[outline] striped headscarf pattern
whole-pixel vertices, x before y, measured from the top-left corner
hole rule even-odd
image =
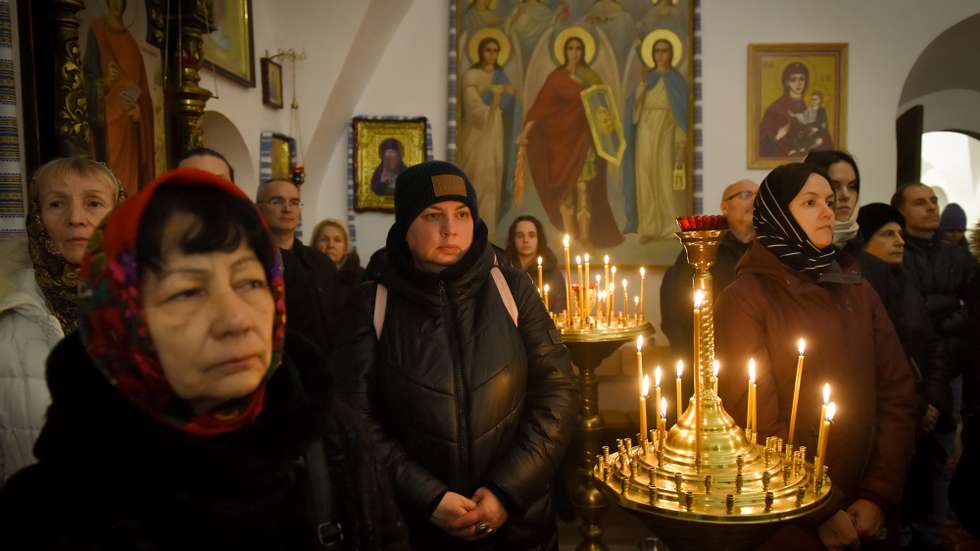
[[[832,244],[822,249],[818,247],[811,241],[790,211],[789,205],[803,187],[809,176],[814,173],[827,177],[825,173],[816,165],[801,163],[790,163],[776,168],[768,174],[760,186],[754,204],[753,224],[756,232],[756,239],[783,263],[798,272],[810,274],[814,279],[818,278],[832,265],[836,258],[837,251]]]

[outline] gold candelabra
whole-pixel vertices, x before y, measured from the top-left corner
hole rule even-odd
[[[679,221],[683,230],[677,233],[695,273],[694,348],[695,392],[674,426],[666,430],[666,399],[656,405],[657,428],[631,438],[617,440],[615,451],[606,446],[596,457],[590,475],[610,500],[638,516],[673,549],[753,549],[780,524],[810,514],[826,502],[832,486],[821,460],[809,463],[805,447],[794,450],[792,444],[772,435],[760,442],[754,422],[754,373],[750,381],[748,427],[743,430],[725,410],[716,389],[717,371],[715,360],[711,266],[725,231],[723,217],[692,217]]]

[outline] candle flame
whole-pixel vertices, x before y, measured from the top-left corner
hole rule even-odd
[[[716,379],[718,377],[720,369],[720,364],[719,360],[715,359],[713,362],[713,375]]]
[[[538,266],[541,266],[543,263],[543,258],[540,256],[537,257],[537,262]]]
[[[666,398],[661,398],[660,411],[660,413],[662,418],[666,418],[667,414],[667,403]]]
[[[613,281],[609,283],[609,287],[608,288],[610,292],[613,292],[615,288],[615,282]]]
[[[550,286],[549,284],[545,284],[544,287],[544,292],[547,293],[550,291]]]
[[[828,422],[833,420],[834,415],[835,416],[837,408],[836,403],[832,402],[828,403],[826,418]]]
[[[829,383],[825,383],[824,387],[823,388],[823,404],[825,405],[829,404],[831,391]]]
[[[756,364],[754,358],[750,358],[748,363],[749,377],[749,382],[753,384],[756,382]]]
[[[622,282],[622,287],[625,291],[626,290],[628,285],[628,281],[625,279],[623,279]]]
[[[601,284],[601,275],[596,275],[596,278],[597,286]]]
[[[608,265],[610,261],[610,259],[609,255],[604,255],[603,260],[605,265]]]
[[[681,378],[683,374],[684,369],[684,365],[683,360],[678,360],[675,367],[676,373],[677,378]]]
[[[804,356],[806,347],[806,341],[802,338],[801,337],[798,341],[798,348],[799,354],[800,356]]]
[[[638,306],[639,302],[639,296],[634,296],[634,305]]]
[[[694,299],[694,307],[699,309],[702,305],[705,297],[705,293],[701,289],[695,290]]]
[[[583,257],[584,261],[587,263],[591,262],[590,261],[590,257],[589,253],[585,253]]]
[[[614,277],[617,271],[617,267],[616,266],[612,266],[611,271],[611,272]]]
[[[654,373],[655,377],[655,386],[660,388],[661,384],[662,374],[662,370],[660,366],[657,366]]]
[[[581,265],[582,263],[582,258],[580,255],[576,255],[575,260],[576,260],[576,264]]]
[[[563,240],[562,239],[563,246],[565,249],[569,248],[570,244],[570,238],[569,234],[565,234]]]
[[[643,376],[641,394],[644,399],[648,398],[649,392],[649,376],[645,374]]]
[[[644,339],[643,335],[639,335],[637,338],[636,343],[637,351],[641,351],[644,343]]]
[[[645,267],[640,267],[640,274],[641,278],[645,277],[645,273],[646,273]]]

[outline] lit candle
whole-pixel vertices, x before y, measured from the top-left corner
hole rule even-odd
[[[790,445],[794,445],[795,428],[797,416],[800,391],[804,365],[806,341],[801,337],[798,341],[798,353],[799,351],[795,380],[794,392],[792,404],[787,443]]]
[[[607,317],[607,323],[612,323],[613,319],[614,310],[615,294],[615,282],[610,282],[609,284],[607,302],[607,308],[608,312]]]
[[[591,312],[591,305],[590,290],[591,286],[590,267],[590,257],[589,253],[585,253],[583,258],[584,262],[584,277],[583,281],[585,286],[583,291],[584,295],[583,305],[584,303],[584,318],[588,318]]]
[[[666,432],[667,402],[665,398],[661,398],[660,403],[660,410],[658,418],[658,448],[663,449]]]
[[[746,428],[753,434],[749,437],[754,445],[757,441],[755,433],[757,431],[756,420],[756,392],[757,388],[756,377],[756,364],[754,358],[750,358],[748,365],[749,377],[747,414]]]
[[[645,267],[640,267],[640,282],[639,303],[639,307],[637,311],[638,315],[638,320],[645,319],[645,302],[644,297],[645,293],[644,289],[645,285]]]
[[[676,398],[677,420],[679,421],[683,413],[682,390],[682,377],[684,368],[684,364],[682,360],[678,360],[676,364]]]
[[[606,291],[602,290],[597,293],[597,316],[599,320],[604,322],[605,318],[604,319],[606,296]]]
[[[566,313],[570,311],[569,307],[571,303],[571,276],[570,245],[570,236],[565,233],[562,243],[563,243],[566,272],[565,284],[566,288]]]
[[[645,439],[646,431],[646,398],[648,394],[649,386],[649,381],[648,377],[644,375],[643,370],[642,350],[644,338],[641,334],[636,341],[636,356],[638,379],[641,389],[641,403],[640,420],[641,424],[640,429],[640,433]]]
[[[604,270],[603,277],[606,282],[610,281],[610,259],[609,255],[604,255],[603,260],[604,266]]]
[[[814,481],[818,480],[822,476],[823,466],[826,462],[826,449],[830,426],[833,418],[836,412],[836,404],[832,402],[822,408],[823,417],[822,417],[818,436],[817,455],[814,462],[814,472],[815,476]]]
[[[612,265],[611,270],[611,279],[609,280],[612,286],[612,291],[611,300],[612,302],[610,310],[610,314],[613,315],[615,312],[615,282],[617,267]]]
[[[824,419],[827,413],[827,409],[830,402],[830,398],[831,390],[829,383],[825,383],[822,390],[822,397],[823,399],[818,419]]]
[[[660,366],[656,366],[654,373],[655,387],[655,407],[661,402],[662,396],[661,384],[662,378],[662,370]]]
[[[550,314],[550,311],[549,295],[550,289],[550,285],[545,283],[544,288],[544,301],[546,309]]]
[[[543,279],[543,259],[540,255],[537,258],[537,264],[538,286],[539,290],[542,290],[544,288]]]
[[[649,377],[644,374],[642,381],[641,389],[640,410],[639,414],[640,420],[640,432],[641,438],[640,445],[647,439],[648,422],[647,421],[647,400],[649,392]]]
[[[583,274],[582,257],[578,254],[575,258],[577,268],[578,284],[577,292],[578,306],[578,310],[577,312],[580,318],[584,317],[583,314],[584,307],[583,292],[584,288],[583,279]]]
[[[633,303],[634,301],[634,311],[633,309],[634,317],[634,322],[639,325],[639,308],[640,300],[638,296],[634,296]]]
[[[595,293],[596,300],[595,309],[595,317],[598,319],[602,317],[602,303],[600,298],[602,275],[598,274],[595,277],[596,282]]]
[[[629,299],[628,292],[628,281],[625,279],[622,280],[623,298],[623,311],[622,313],[624,321],[628,316]]]
[[[713,369],[712,371],[713,375],[712,379],[713,385],[713,389],[716,396],[718,395],[718,378],[720,370],[720,362],[716,358],[713,362]]]

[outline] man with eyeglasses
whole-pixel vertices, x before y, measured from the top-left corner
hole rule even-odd
[[[296,230],[300,222],[303,204],[301,200],[299,187],[290,179],[272,179],[259,186],[256,202],[282,255],[286,291],[287,329],[299,334],[317,346],[325,353],[337,321],[336,268],[326,255],[296,239]]]
[[[755,236],[752,220],[754,199],[759,185],[750,180],[740,180],[724,188],[720,205],[721,212],[728,220],[729,229],[721,243],[716,260],[710,270],[713,277],[715,297],[735,279],[735,267],[750,245]],[[661,327],[671,346],[673,356],[682,359],[689,366],[692,354],[692,305],[693,297],[691,289],[693,271],[687,261],[685,254],[682,250],[674,264],[665,274],[661,288]],[[689,378],[693,370],[687,369],[684,376]]]

